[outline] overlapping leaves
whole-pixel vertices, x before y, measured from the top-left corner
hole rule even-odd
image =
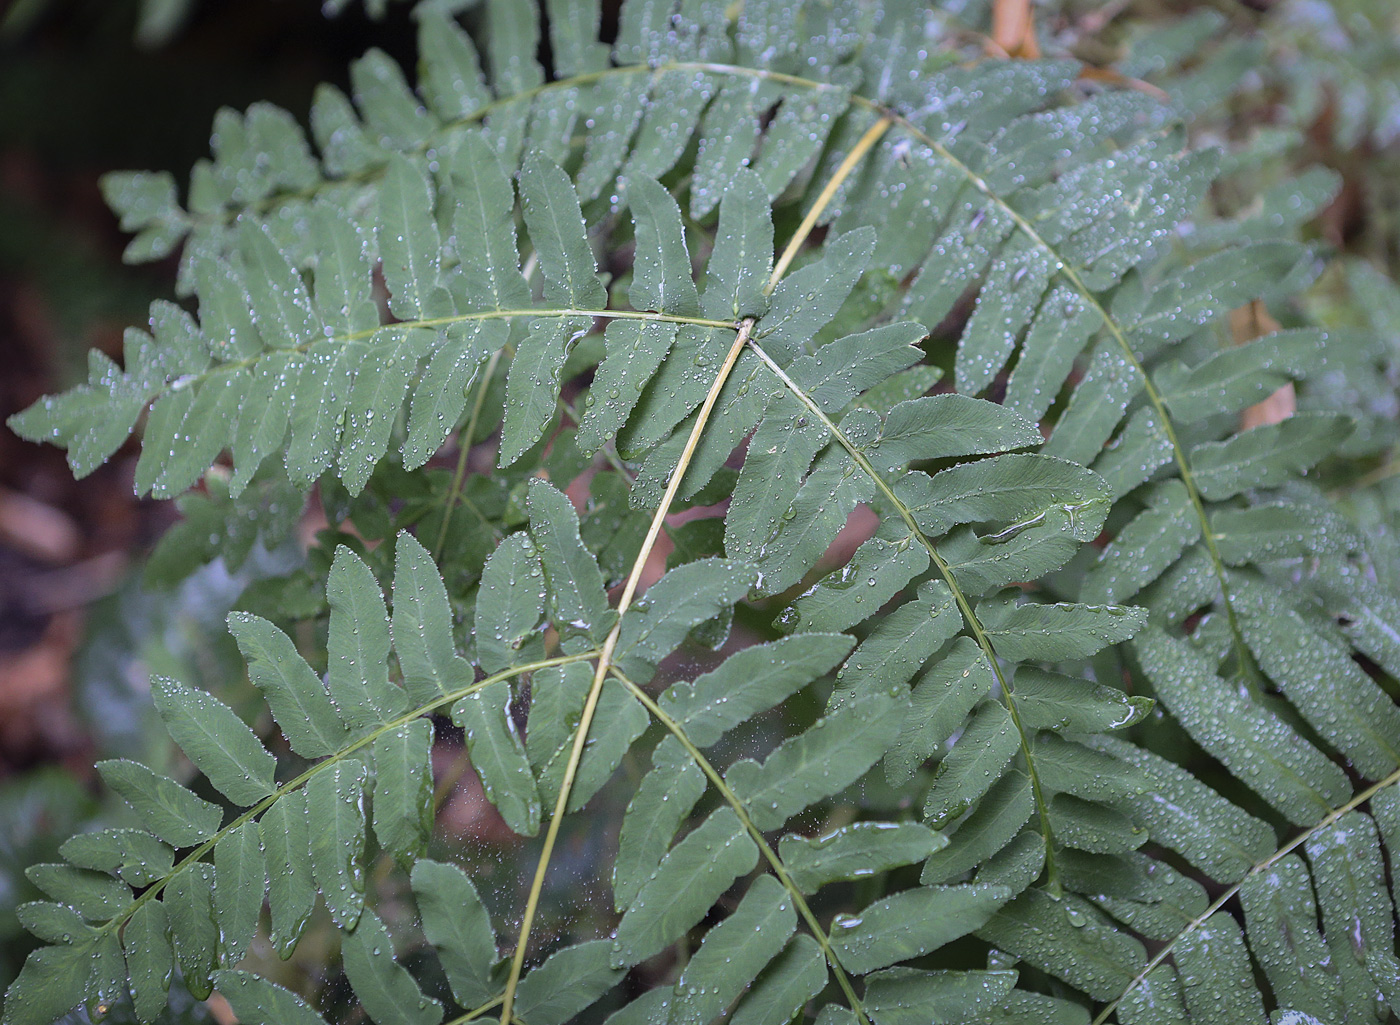
[[[1347,439],[1352,421],[1325,407],[1240,432],[1238,411],[1322,367],[1326,339],[1307,328],[1222,346],[1222,315],[1245,301],[1285,297],[1313,273],[1310,253],[1241,221],[1200,233],[1218,252],[1193,260],[1172,248],[1215,175],[1217,155],[1189,150],[1170,110],[1137,93],[1081,90],[1070,62],[949,63],[928,49],[921,5],[625,3],[611,55],[597,40],[597,3],[547,4],[555,81],[545,82],[534,5],[488,2],[477,44],[445,15],[423,13],[418,91],[376,50],[351,67],[354,102],[324,86],[311,113],[315,156],[297,125],[269,106],[219,114],[214,155],[193,173],[186,212],[165,176],[113,177],[107,189],[142,259],[183,247],[181,283],[199,312],[157,303],[149,332],[129,331],[123,367],[95,354],[88,384],[40,403],[12,423],[25,436],[63,443],[80,475],[111,456],[149,405],[135,483],[159,497],[185,492],[227,451],[231,496],[252,483],[384,496],[458,434],[500,422],[497,463],[523,473],[510,493],[478,506],[456,478],[447,495],[481,519],[483,556],[442,573],[425,545],[455,537],[416,492],[376,512],[382,548],[364,559],[341,547],[329,568],[325,678],[269,620],[236,613],[229,625],[287,747],[280,760],[227,705],[171,679],[151,687],[172,736],[229,809],[131,762],[102,766],[142,827],[77,837],[32,879],[54,899],[25,906],[25,923],[46,942],[8,995],[6,1021],[47,1023],[86,993],[95,1009],[128,988],[143,1021],[159,1013],[174,965],[197,996],[217,987],[243,1021],[317,1023],[313,1002],[240,968],[267,901],[272,947],[288,957],[320,902],[342,935],[343,973],[367,1015],[380,1025],[435,1023],[455,1012],[423,994],[381,921],[364,874],[370,841],[402,864],[461,1021],[497,1008],[532,1025],[573,1020],[786,1023],[812,1009],[822,1022],[1085,1021],[1088,1002],[1125,1021],[1263,1021],[1256,965],[1277,1008],[1323,1021],[1366,1017],[1399,996],[1383,849],[1395,849],[1400,710],[1352,653],[1394,673],[1396,601],[1375,579],[1373,548],[1302,477]],[[488,798],[516,835],[544,835],[543,877],[560,813],[581,810],[629,756],[648,759],[622,819],[611,874],[616,931],[557,949],[522,976],[537,881],[509,964],[473,881],[457,866],[423,857],[432,831],[434,712],[457,724]],[[1211,783],[1128,738],[1154,703],[1220,771]],[[684,672],[676,650],[724,647],[739,603],[750,610],[727,658]],[[825,561],[859,507],[874,521],[842,565]],[[660,530],[675,543],[666,574],[636,593]],[[659,983],[625,1007],[616,984],[642,963]],[[631,248],[622,280],[599,274],[599,246]],[[1203,878],[1238,896],[1240,913],[1208,901]],[[763,721],[793,724],[755,748]],[[684,525],[665,521],[684,504],[703,511]],[[524,482],[536,464],[567,478]],[[583,516],[562,489],[579,479]]]

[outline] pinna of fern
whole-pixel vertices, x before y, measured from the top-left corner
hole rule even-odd
[[[1328,339],[1306,325],[1222,346],[1223,316],[1246,301],[1285,301],[1317,273],[1314,253],[1243,218],[1185,230],[1218,170],[1219,154],[1190,148],[1174,111],[1140,94],[1085,87],[1073,62],[962,61],[917,4],[626,2],[612,48],[597,41],[598,3],[547,2],[552,78],[535,59],[541,30],[533,4],[486,4],[475,39],[444,15],[422,14],[417,90],[377,51],[353,65],[354,103],[327,86],[311,112],[316,154],[292,119],[266,105],[218,115],[213,159],[196,166],[183,210],[168,176],[108,179],[138,259],[182,250],[179,289],[198,311],[162,301],[116,363],[94,354],[90,381],[11,420],[21,435],[64,445],[79,475],[111,456],[145,412],[136,489],[172,498],[211,474],[213,509],[271,488],[318,489],[359,535],[327,555],[324,677],[270,619],[237,611],[228,623],[281,736],[271,747],[216,696],[158,677],[151,692],[168,730],[219,803],[131,761],[103,763],[103,780],[132,806],[132,827],[77,836],[29,876],[50,897],[21,911],[41,946],[6,996],[6,1025],[48,1025],[83,999],[94,1016],[128,993],[142,1022],[160,1016],[174,969],[197,997],[219,990],[243,1023],[324,1022],[314,987],[282,988],[249,950],[256,935],[288,958],[321,907],[339,932],[344,979],[376,1025],[505,1022],[903,1022],[1381,1020],[1400,1000],[1387,855],[1399,840],[1400,714],[1390,693],[1397,597],[1375,577],[1373,545],[1306,477],[1353,432],[1352,418],[1326,405],[1240,432],[1239,410],[1327,367]],[[488,800],[538,857],[511,936],[463,868],[430,853],[435,735],[459,726]],[[643,757],[610,868],[616,928],[544,948],[536,924],[562,824]],[[377,849],[406,871],[422,934],[391,938],[365,865]],[[859,507],[874,525],[840,567],[823,560]],[[446,984],[432,994],[393,947],[433,952]],[[769,713],[800,726],[761,753],[744,745]],[[468,452],[499,425],[492,474],[466,474]],[[663,531],[675,545],[664,576],[641,586]],[[455,474],[429,464],[454,433],[462,454]]]

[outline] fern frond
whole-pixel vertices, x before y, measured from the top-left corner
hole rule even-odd
[[[108,1004],[129,987],[141,1020],[157,1016],[172,966],[196,996],[220,989],[243,1021],[322,1022],[314,1001],[240,969],[270,894],[269,938],[285,959],[322,902],[340,935],[347,985],[377,1025],[492,1016],[542,1025],[575,1020],[772,1023],[965,1021],[1261,1021],[1267,1009],[1359,1021],[1399,999],[1387,863],[1399,841],[1400,715],[1392,694],[1400,604],[1374,538],[1309,480],[1355,424],[1324,397],[1286,421],[1240,431],[1235,415],[1286,382],[1305,390],[1330,360],[1331,335],[1299,327],[1236,346],[1223,321],[1241,303],[1288,298],[1317,273],[1313,252],[1252,216],[1192,225],[1222,157],[1189,148],[1178,115],[1142,95],[1085,88],[1072,61],[961,61],[919,4],[627,1],[609,53],[596,1],[546,3],[553,79],[538,60],[542,25],[535,4],[489,0],[475,39],[442,13],[422,12],[418,93],[383,52],[351,66],[353,101],[325,86],[311,111],[315,156],[297,125],[269,106],[219,114],[214,155],[193,172],[187,213],[161,175],[108,179],[138,257],[184,248],[180,287],[199,311],[155,303],[149,332],[128,331],[123,367],[94,355],[88,382],[11,420],[22,436],[64,444],[79,475],[112,455],[147,408],[137,492],[174,497],[208,476],[209,496],[185,500],[191,520],[317,486],[327,517],[368,544],[326,557],[325,680],[272,620],[237,612],[228,623],[283,741],[268,743],[214,695],[162,678],[152,691],[170,734],[231,812],[130,761],[101,767],[140,825],[75,839],[30,878],[51,897],[22,911],[44,941],[8,995],[6,1025],[45,1025],[86,995]],[[514,937],[500,940],[476,882],[431,849],[434,715],[456,724],[486,797],[538,860]],[[545,946],[536,922],[566,820],[606,800],[620,766],[640,763],[610,870],[617,930]],[[447,985],[428,995],[371,882],[367,859],[378,848],[402,866]],[[1186,56],[1183,39],[1156,38],[1133,54],[1142,74]],[[625,1006],[617,984],[636,969],[656,986]],[[468,468],[498,427],[490,475]],[[456,433],[457,471],[432,465]]]

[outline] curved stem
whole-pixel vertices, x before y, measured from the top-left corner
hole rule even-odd
[[[633,600],[646,564],[721,391],[743,349],[754,321],[750,318],[743,323],[707,395],[668,484],[666,491],[653,516],[647,535],[635,560],[619,600],[617,620],[607,636],[598,655],[594,675],[575,734],[556,802],[527,899],[502,1005],[501,1025],[509,1021],[526,953],[528,939],[559,830],[566,812],[573,784],[623,624],[623,619]]]
[[[1022,722],[1010,683],[1003,672],[990,639],[948,564],[929,537],[923,532],[913,515],[861,450],[853,444],[825,412],[758,344],[751,341],[750,347],[789,390],[827,429],[899,513],[913,537],[917,538],[946,582],[975,641],[985,656],[997,681],[1006,707],[1017,730],[1021,749],[1027,768],[1046,846],[1046,882],[1052,893],[1058,893],[1059,886],[1049,809],[1034,761],[1030,738]]]
[[[331,342],[347,343],[369,339],[382,333],[402,333],[418,328],[434,329],[465,323],[498,320],[508,320],[519,317],[532,319],[577,317],[653,321],[733,330],[733,322],[698,317],[629,310],[603,310],[557,307],[527,308],[484,310],[410,321],[398,321],[344,334],[314,339],[299,345],[267,350],[247,358],[220,363],[204,371],[183,376],[177,379],[181,388],[204,382],[215,375],[255,366],[260,358],[274,354],[303,353],[313,345]],[[165,389],[173,389],[175,382],[167,382]]]
[[[803,893],[795,884],[779,856],[753,822],[742,802],[704,755],[685,733],[683,727],[665,712],[643,689],[614,667],[611,672],[677,740],[730,806],[761,851],[793,901],[795,907],[810,929],[852,1010],[863,1025],[870,1025],[862,1004],[830,943],[829,937],[806,901]]]
[[[1248,879],[1266,871],[1318,832],[1330,826],[1344,815],[1368,801],[1382,789],[1400,783],[1400,770],[1396,770],[1382,780],[1363,790],[1346,803],[1334,809],[1312,826],[1295,837],[1267,858],[1253,866],[1238,882],[1228,888],[1202,912],[1193,919],[1172,939],[1163,946],[1128,984],[1120,995],[1104,1007],[1094,1019],[1092,1025],[1103,1025],[1127,996],[1144,982],[1149,974],[1170,956],[1180,941],[1203,924],[1228,901],[1234,897]]]
[[[544,881],[588,735],[627,612],[635,596],[641,576],[723,388],[748,342],[756,318],[747,318],[737,325],[737,334],[704,399],[628,577],[619,600],[617,619],[599,652],[594,675],[574,737],[574,741],[530,889],[504,995],[501,1018],[502,1025],[509,1022],[532,927]],[[883,120],[866,132],[839,165],[793,235],[770,276],[764,292],[771,293],[839,187],[888,127],[888,120]]]
[[[985,180],[943,145],[908,120],[862,97],[853,96],[853,103],[880,112],[962,174],[968,182],[1009,217],[1021,232],[1052,259],[1055,269],[1096,313],[1129,364],[1142,379],[1146,396],[1154,410],[1172,450],[1174,460],[1200,527],[1218,584],[1242,679],[1257,698],[1261,692],[1258,675],[1238,621],[1227,578],[1227,571],[1191,468],[1161,394],[1152,381],[1130,344],[1122,327],[1085,283],[1081,275],[1038,231],[1028,219],[988,186]]]
[[[549,658],[511,668],[449,692],[430,702],[394,718],[349,744],[341,750],[315,763],[236,817],[212,836],[195,847],[163,876],[136,897],[126,911],[105,923],[95,931],[99,935],[118,929],[143,905],[156,897],[176,874],[205,855],[228,833],[255,818],[278,800],[301,787],[321,772],[371,744],[379,737],[497,682],[540,669],[587,660],[598,653],[591,651]]]

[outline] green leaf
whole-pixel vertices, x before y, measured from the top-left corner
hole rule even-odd
[[[575,734],[594,675],[593,667],[586,663],[571,663],[537,670],[531,677],[530,702],[527,723],[526,752],[537,777],[542,801],[548,801],[557,794],[565,763],[569,757]]]
[[[586,451],[595,451],[616,435],[640,399],[647,383],[666,357],[677,335],[678,324],[667,322],[617,318],[609,322],[604,332],[606,356],[596,373],[588,397],[586,411],[578,433],[578,444]]]
[[[1095,733],[1126,728],[1136,723],[1149,713],[1153,704],[1150,698],[1132,697],[1113,687],[1046,671],[1033,666],[1021,666],[1017,671],[1014,683],[1015,701],[1024,726],[1034,729],[1044,729],[1074,733]]]
[[[921,674],[914,686],[908,714],[893,748],[886,756],[886,773],[892,784],[900,785],[912,778],[918,766],[932,755],[961,727],[968,713],[991,689],[996,677],[984,654],[973,638],[963,637],[957,639],[943,658]]]
[[[773,876],[762,875],[751,885],[733,912],[722,922],[710,929],[700,947],[691,957],[676,983],[677,997],[670,1009],[668,1025],[703,1025],[718,1015],[737,998],[768,963],[778,955],[795,929],[797,920],[790,895]]]
[[[1265,425],[1248,430],[1225,442],[1206,442],[1192,449],[1189,459],[1197,486],[1204,497],[1211,501],[1225,500],[1247,489],[1274,486],[1306,471],[1337,448],[1352,431],[1355,422],[1346,414],[1327,412],[1300,412],[1279,423]]]
[[[928,334],[923,325],[909,322],[898,322],[839,337],[823,345],[812,354],[799,357],[787,369],[790,376],[818,406],[828,413],[837,414],[861,393],[884,385],[919,361],[923,354],[917,344]]]
[[[327,689],[338,711],[352,731],[379,725],[407,711],[409,701],[403,691],[388,679],[388,657],[390,645],[389,621],[378,581],[362,560],[349,547],[339,546],[336,551],[327,582],[327,596],[331,611],[327,647]]]
[[[59,846],[59,854],[76,866],[100,872],[116,874],[130,885],[137,887],[148,886],[164,877],[173,865],[173,851],[149,833],[133,829],[107,829],[75,835]]]
[[[894,968],[874,974],[868,979],[864,1003],[871,1015],[883,1025],[914,1025],[924,1019],[936,1022],[974,1020],[983,1022],[998,1020],[982,1013],[990,1007],[1003,1007],[1011,995],[1017,976],[1017,972],[1005,970],[975,971],[923,971],[907,968]]]
[[[845,525],[858,504],[872,499],[875,486],[840,447],[830,446],[818,458],[790,507],[791,519],[785,516],[778,532],[759,553],[757,565],[760,573],[758,594],[776,594],[796,584],[818,561]],[[842,420],[842,432],[863,434],[875,418],[862,410],[854,410]]]
[[[902,313],[926,324],[935,325],[941,322],[966,289],[968,281],[976,279],[1013,227],[1012,217],[996,205],[985,205],[970,197],[959,202],[940,238],[921,266],[904,299]]]
[[[980,938],[1102,1000],[1117,998],[1147,960],[1142,945],[1124,933],[1117,931],[1104,915],[1083,899],[1068,893],[1057,899],[1040,889],[1027,890],[995,914],[977,933]]]
[[[689,755],[674,738],[667,738],[652,752],[652,768],[642,779],[624,814],[612,871],[613,902],[619,912],[630,905],[647,879],[660,863],[676,833],[706,789],[705,776]]]
[[[172,877],[163,892],[163,903],[166,909],[176,955],[185,985],[199,999],[207,998],[212,989],[211,974],[218,965],[218,933],[215,921],[213,897],[214,866],[198,862],[189,865]]]
[[[497,807],[508,826],[519,835],[532,836],[539,831],[541,806],[524,748],[509,712],[510,688],[506,682],[499,681],[476,691],[458,701],[452,708],[452,720],[465,730],[467,747],[474,767],[480,776],[487,798]]]
[[[308,488],[334,462],[354,382],[367,349],[364,343],[326,340],[312,345],[303,355],[294,393],[298,399],[292,407],[290,418],[291,439],[286,451],[287,476],[302,489]]]
[[[766,289],[773,262],[773,228],[769,204],[760,181],[752,171],[740,168],[726,184],[720,204],[720,215],[714,248],[707,264],[707,282],[702,302],[702,312],[706,318],[727,320],[762,315],[768,306]]]
[[[89,921],[106,922],[125,912],[133,897],[129,886],[107,874],[60,864],[34,864],[25,869],[24,876],[45,894],[57,901],[72,906]]]
[[[1394,953],[1394,906],[1388,890],[1376,823],[1362,812],[1353,810],[1310,836],[1305,847],[1313,872],[1332,964],[1338,968],[1344,1002],[1348,1004],[1344,1017],[1370,1012],[1370,1002],[1364,995],[1368,981],[1392,1006],[1400,997],[1400,969]]]
[[[915,577],[927,570],[929,558],[926,550],[909,537],[893,543],[873,537],[862,543],[844,568],[823,578],[799,597],[790,608],[781,613],[775,625],[785,631],[832,631],[848,629],[875,614]]]
[[[1175,947],[1175,960],[1181,975],[1188,1017],[1211,1025],[1264,1023],[1265,1018],[1262,998],[1253,982],[1250,961],[1239,926],[1227,912],[1216,912],[1197,928],[1183,935]]]
[[[303,790],[284,795],[262,814],[259,834],[267,866],[269,883],[268,904],[271,914],[270,940],[281,958],[288,958],[307,928],[315,905],[316,889],[308,856],[310,841],[306,795]]]
[[[214,847],[214,905],[219,932],[220,963],[234,964],[242,960],[256,931],[266,889],[266,868],[257,823],[247,821],[223,836]]]
[[[986,272],[985,282],[959,344],[956,368],[957,389],[963,394],[974,394],[986,388],[1009,361],[1020,332],[1032,319],[1058,262],[1049,250],[1037,240],[1023,234],[1014,237],[996,254]]]
[[[912,461],[998,452],[1040,444],[1042,437],[1036,425],[1004,406],[958,394],[945,394],[906,401],[895,406],[887,416],[881,438],[871,457],[877,466],[887,466],[892,473]]]
[[[422,144],[433,126],[431,118],[410,91],[398,63],[378,48],[372,48],[350,65],[350,77],[356,104],[363,114],[367,128],[377,135],[382,146],[403,151],[411,150]]]
[[[593,129],[586,138],[582,165],[576,175],[576,188],[581,199],[586,202],[597,198],[603,189],[612,185],[617,171],[625,158],[633,135],[645,111],[645,102],[651,86],[650,76],[639,74],[626,74],[601,78],[595,87]]]
[[[1197,743],[1289,820],[1299,824],[1313,822],[1346,800],[1351,790],[1342,771],[1267,707],[1239,693],[1239,689],[1216,676],[1207,660],[1184,642],[1175,640],[1151,625],[1134,640],[1134,648],[1159,698]]]
[[[433,214],[434,199],[431,186],[422,168],[399,154],[390,157],[379,194],[377,241],[386,285],[390,294],[390,311],[402,321],[451,313],[450,305],[438,288],[441,240]]]
[[[543,72],[535,58],[539,42],[538,10],[533,6],[523,6],[506,0],[490,0],[487,12],[488,53],[492,83],[499,96],[508,96],[528,90],[540,85],[543,80]]]
[[[393,855],[403,864],[411,863],[425,851],[432,831],[433,815],[433,781],[430,768],[433,733],[431,723],[424,719],[419,719],[376,737],[371,748],[374,767],[373,818],[375,834],[382,848]]]
[[[410,702],[416,705],[430,704],[448,693],[472,682],[473,675],[470,663],[457,655],[446,591],[433,559],[418,541],[406,532],[401,532],[396,539],[392,627],[393,642]]]
[[[677,69],[660,71],[655,77],[641,122],[631,143],[630,153],[618,179],[624,181],[640,175],[660,179],[675,165],[687,147],[705,106],[718,88],[716,78],[703,71]]]
[[[596,643],[600,643],[615,622],[603,584],[603,577],[593,556],[585,549],[579,536],[578,517],[569,499],[546,482],[537,480],[530,483],[528,503],[531,534],[542,563],[556,629],[566,638],[581,632]]]
[[[940,545],[940,552],[963,592],[970,597],[990,592],[1010,584],[1037,579],[1065,565],[1082,547],[1077,535],[1085,529],[1078,516],[1060,507],[1052,507],[1019,523],[1014,523],[995,533],[979,536],[970,527],[956,528]]]
[[[469,878],[456,866],[423,859],[415,864],[411,874],[412,887],[427,939],[435,947],[455,999],[464,1007],[475,1007],[489,999],[496,989],[490,972],[497,956],[494,932],[487,912]]]
[[[650,722],[647,712],[631,693],[616,680],[606,680],[602,688],[593,725],[577,771],[566,810],[570,812],[580,810],[607,782],[622,763],[632,745],[645,731]]]
[[[868,262],[875,243],[875,233],[868,226],[825,241],[822,257],[789,274],[773,289],[769,309],[754,328],[753,337],[779,364],[786,364],[805,351],[805,347],[815,334],[834,317],[858,281]]]
[[[304,358],[300,352],[275,352],[260,358],[253,371],[254,378],[248,389],[239,417],[237,433],[231,443],[235,473],[230,482],[230,493],[236,495],[242,492],[265,459],[281,448],[288,426],[290,397],[298,380]]]
[[[88,991],[93,963],[91,944],[70,946],[47,946],[30,952],[19,974],[6,991],[4,1019],[6,1025],[50,1025],[80,1002]]]
[[[1332,510],[1295,502],[1279,502],[1256,505],[1248,508],[1220,508],[1212,511],[1210,521],[1221,559],[1229,565],[1238,566],[1277,559],[1306,557],[1344,550],[1350,545],[1350,530]]]
[[[1190,505],[1188,494],[1182,482],[1173,480],[1153,487],[1146,497],[1149,507],[1123,526],[1086,575],[1081,595],[1090,602],[1116,603],[1126,601],[1156,579],[1176,561],[1184,550],[1200,538],[1201,526]]]
[[[607,300],[606,292],[597,276],[593,252],[588,240],[578,198],[568,177],[557,165],[533,155],[526,160],[520,176],[520,190],[525,223],[536,251],[544,280],[545,303],[581,310],[603,309]]]
[[[244,275],[254,323],[266,344],[273,349],[288,349],[307,344],[324,337],[310,297],[300,276],[282,253],[267,227],[251,219],[244,219],[239,225],[238,242],[244,263]]]
[[[756,826],[764,830],[776,828],[806,807],[837,792],[854,782],[882,757],[897,736],[908,701],[902,692],[864,691],[850,697],[806,731],[785,741],[761,764],[747,759],[737,762],[724,774],[727,782],[746,805]]]
[[[267,751],[254,733],[229,707],[207,693],[189,688],[172,679],[156,676],[151,681],[152,698],[171,735],[190,759],[212,784],[237,804],[250,805],[274,793],[275,758]]]
[[[783,837],[779,844],[779,854],[796,885],[806,893],[812,893],[831,882],[864,878],[904,865],[922,861],[935,851],[947,846],[947,839],[918,823],[863,821],[836,828],[818,837],[808,838],[792,834]]]
[[[579,2],[572,0],[548,0],[547,7],[551,45],[557,73],[561,78],[604,69],[608,63],[607,46],[597,41],[601,14],[598,0]]]
[[[298,996],[284,988],[250,973],[241,971],[222,970],[214,974],[220,994],[224,996],[240,1022],[249,1025],[325,1025],[324,1020]]]
[[[318,253],[314,283],[314,299],[317,312],[328,329],[338,335],[369,331],[379,326],[379,313],[373,297],[368,241],[357,226],[340,207],[321,200],[315,205],[312,216],[316,234],[321,243]]]
[[[854,652],[838,675],[837,690],[832,694],[831,705],[848,700],[848,695],[860,695],[884,691],[908,681],[928,659],[961,629],[963,622],[950,589],[941,581],[929,581],[920,587],[917,598],[902,605],[884,617]]]
[[[245,613],[234,612],[228,616],[227,624],[249,666],[249,677],[267,699],[275,719],[294,750],[309,759],[337,752],[345,743],[349,735],[321,680],[301,656],[288,636],[267,620]]]
[[[1105,344],[1100,345],[1071,397],[1068,407],[1055,425],[1054,431],[1041,451],[1046,455],[1088,465],[1098,457],[1132,401],[1145,386],[1145,378],[1133,361],[1119,349]]]
[[[468,132],[448,164],[456,203],[453,224],[458,239],[471,242],[458,245],[459,274],[448,278],[447,287],[455,295],[464,296],[468,307],[476,309],[524,309],[531,305],[530,290],[520,273],[514,216],[515,194],[511,184],[486,140],[476,132]]]
[[[1018,662],[1028,660],[1063,661],[1087,658],[1111,644],[1117,644],[1134,636],[1147,620],[1147,610],[1137,607],[1078,605],[1064,603],[1052,605],[1028,603],[1020,605],[986,604],[979,606],[977,613],[999,657]]]
[[[612,963],[615,967],[636,964],[659,951],[698,922],[735,879],[753,869],[759,852],[734,812],[727,807],[718,809],[667,854],[621,919],[614,938]]]
[[[405,469],[417,469],[429,460],[456,426],[466,406],[468,389],[475,379],[478,368],[491,352],[501,347],[508,338],[509,328],[506,322],[477,320],[453,325],[439,331],[425,370],[414,392],[409,418],[408,437],[402,445]]]
[[[466,119],[491,102],[492,97],[484,81],[477,52],[470,38],[447,13],[430,6],[418,14],[419,88],[431,109],[444,122]]]
[[[1268,586],[1251,581],[1238,589],[1235,605],[1244,637],[1259,664],[1303,718],[1368,778],[1382,778],[1400,765],[1400,708],[1355,661],[1350,651],[1338,639],[1316,630],[1289,605],[1285,597]]]
[[[776,200],[799,173],[821,150],[833,128],[845,112],[850,102],[850,92],[838,81],[832,83],[830,88],[789,92],[767,127],[759,154],[752,165],[762,181],[769,199]],[[847,68],[834,69],[831,77],[839,79]]]
[[[530,657],[521,650],[528,638],[535,634],[545,608],[545,584],[538,551],[528,534],[520,532],[505,538],[487,561],[483,571],[476,613],[475,631],[477,655],[482,668],[488,673],[498,672]]]
[[[126,955],[130,989],[137,1018],[142,1022],[153,1022],[166,1007],[171,977],[173,956],[171,946],[170,929],[163,903],[150,901],[137,908],[124,928],[122,937]]]
[[[1010,523],[1024,520],[1053,506],[1063,506],[1074,518],[1075,536],[1084,541],[1092,540],[1106,511],[1109,495],[1100,478],[1093,472],[1063,460],[1037,454],[1001,455],[947,469],[931,477],[921,473],[907,473],[895,486],[896,495],[907,505],[924,532],[934,537],[961,523],[996,521]]]
[[[680,211],[669,191],[651,178],[638,176],[629,180],[628,195],[635,227],[636,245],[629,301],[635,310],[651,310],[683,316],[699,316],[700,302],[692,276],[690,255],[685,243]]]
[[[138,460],[135,484],[139,494],[149,490],[155,498],[168,498],[180,494],[200,478],[227,443],[227,435],[212,429],[214,425],[229,422],[242,404],[250,383],[250,376],[236,369],[214,372],[199,385],[167,393],[158,400],[148,420],[143,442],[142,458]]]
[[[371,141],[348,99],[339,89],[326,83],[321,83],[315,90],[310,116],[313,135],[322,154],[326,170],[334,175],[362,172],[372,165],[382,161],[385,155],[378,143]]]
[[[1074,367],[1074,361],[1094,332],[1102,326],[1103,320],[1099,310],[1073,289],[1064,285],[1054,285],[1044,298],[1022,341],[1022,353],[1011,371],[1003,404],[1028,420],[1037,421],[1048,411]]]
[[[1226,348],[1190,371],[1179,362],[1167,362],[1154,373],[1153,380],[1173,417],[1184,423],[1215,415],[1231,414],[1260,401],[1292,380],[1300,380],[1317,368],[1327,338],[1317,328],[1276,332],[1245,344]]]
[[[573,1019],[575,1014],[592,1005],[600,997],[622,980],[624,973],[610,964],[611,944],[605,940],[595,940],[577,944],[557,951],[522,979],[517,994],[517,1005],[522,1019],[541,1025],[560,1025]]]
[[[637,672],[638,663],[654,665],[676,648],[691,629],[729,607],[746,593],[754,580],[754,570],[735,560],[705,559],[683,565],[671,571],[650,587],[624,620],[616,649],[616,660],[631,676],[650,675]]]
[[[700,123],[698,144],[690,190],[689,215],[698,220],[707,216],[741,175],[753,173],[746,170],[759,136],[759,125],[756,110],[768,105],[767,92],[774,87],[758,78],[726,82],[707,109]],[[769,206],[766,195],[759,193],[765,212]]]
[[[793,399],[785,398],[771,404],[766,415],[751,439],[724,523],[724,548],[730,556],[752,560],[782,524],[782,518],[799,492],[803,477],[817,453],[830,440],[826,428]]]
[[[1115,802],[1122,811],[1129,812],[1150,831],[1153,841],[1170,848],[1215,880],[1236,882],[1274,850],[1274,832],[1265,824],[1234,805],[1180,767],[1156,755],[1115,739],[1095,736],[1089,743],[1132,766],[1147,783],[1155,799],[1146,802],[1134,799]]]
[[[344,431],[338,461],[342,482],[352,495],[360,493],[384,455],[410,384],[417,373],[419,362],[436,337],[428,330],[409,330],[364,350],[346,406]],[[448,330],[448,334],[477,334],[473,326],[464,330],[459,325]]]
[[[135,232],[157,221],[178,216],[180,212],[175,179],[169,172],[121,171],[104,173],[99,183],[104,201],[119,217],[121,230],[128,233]]]
[[[68,905],[47,901],[28,901],[16,907],[16,918],[25,929],[46,943],[61,944],[80,942],[91,935],[92,929],[75,909]]]
[[[554,415],[559,397],[561,376],[569,351],[575,342],[589,331],[591,320],[585,317],[558,317],[531,321],[528,332],[518,345],[508,373],[505,420],[497,465],[503,468],[511,465],[540,440]]]
[[[311,777],[306,786],[311,865],[314,877],[333,920],[343,929],[352,929],[364,908],[364,858],[365,832],[363,792],[366,775],[363,764],[352,759],[344,759]]]
[[[838,917],[832,924],[831,942],[843,965],[853,973],[862,974],[931,952],[983,926],[994,913],[1011,898],[1012,893],[1007,887],[971,884],[962,886],[924,886],[903,891],[868,906],[856,916]]]
[[[1258,298],[1287,278],[1297,265],[1312,257],[1294,242],[1263,242],[1219,251],[1180,270],[1155,288],[1134,328],[1132,340],[1136,349],[1156,348],[1160,343],[1187,337],[1197,327],[1251,300]]]
[[[1241,885],[1240,898],[1254,956],[1261,965],[1280,1004],[1335,1020],[1344,1016],[1336,977],[1330,969],[1330,952],[1318,929],[1318,911],[1308,870],[1297,855],[1288,855],[1274,862],[1268,871],[1249,875]]]
[[[975,711],[952,750],[939,764],[924,804],[924,816],[932,828],[940,828],[971,808],[1001,776],[1007,765],[1020,748],[1019,734],[1006,708],[994,701],[986,701]]]
[[[437,1025],[442,1019],[442,1006],[438,1001],[424,997],[409,971],[394,961],[391,940],[381,921],[373,911],[365,910],[360,916],[354,931],[344,935],[341,947],[345,973],[368,1017],[378,1025]]]
[[[783,1025],[793,1020],[804,1004],[818,995],[827,983],[827,967],[825,958],[818,944],[810,936],[798,935],[792,939],[761,973],[743,997],[730,1020],[735,1025]]]
[[[689,682],[678,681],[664,692],[659,701],[660,707],[680,724],[694,744],[703,748],[716,744],[726,731],[778,704],[840,663],[851,650],[852,640],[841,634],[807,634],[748,647],[730,656],[720,667]]]

